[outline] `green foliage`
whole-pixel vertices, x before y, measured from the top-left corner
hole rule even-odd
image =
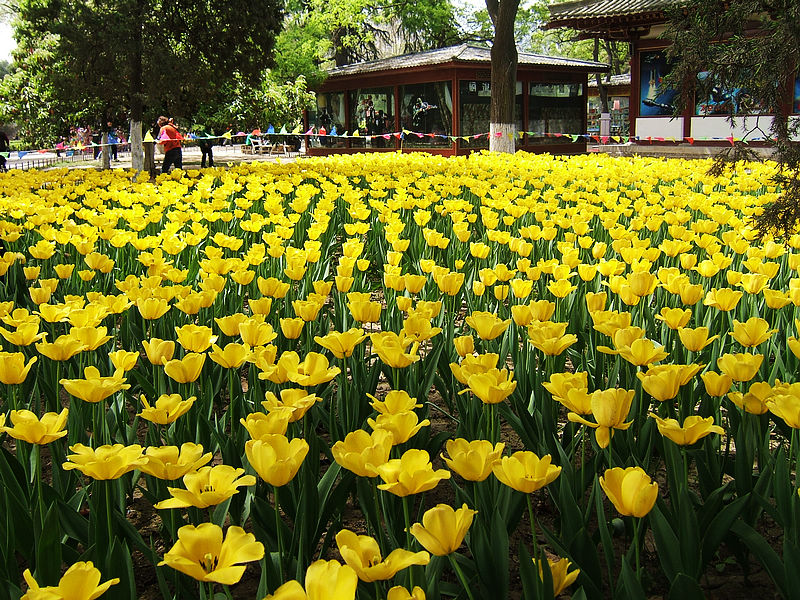
[[[786,94],[796,73],[791,70],[791,65],[800,66],[800,4],[793,0],[766,1],[762,0],[690,0],[679,5],[672,11],[668,34],[674,41],[667,55],[675,64],[665,84],[683,90],[676,99],[676,110],[680,111],[694,102],[694,93],[703,94],[712,86],[730,90],[743,89],[759,101],[764,113],[775,115],[770,130],[771,135],[776,139],[776,156],[781,168],[772,180],[783,188],[783,194],[778,200],[765,206],[763,212],[755,217],[755,226],[761,235],[789,236],[796,232],[800,217],[800,148],[791,141],[800,131],[800,123],[788,120]],[[717,173],[751,155],[743,144],[736,144],[720,154],[713,170]],[[749,119],[748,124],[756,135],[765,135],[757,119]],[[697,75],[704,72],[711,75],[702,79]]]
[[[309,91],[304,77],[300,75],[293,81],[281,83],[269,71],[264,77],[254,82],[246,79],[239,74],[221,90],[217,97],[199,107],[194,116],[194,122],[218,131],[224,131],[231,125],[249,130],[259,127],[264,129],[271,124],[278,128],[285,125],[290,132],[299,122],[303,110],[312,106],[315,97],[314,93]]]

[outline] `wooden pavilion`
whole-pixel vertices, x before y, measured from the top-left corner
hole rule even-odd
[[[465,154],[488,147],[490,88],[490,49],[462,43],[457,46],[339,67],[329,71],[328,78],[317,91],[317,107],[306,113],[307,150],[310,155],[371,151],[423,151],[444,155]],[[589,73],[607,71],[607,65],[590,61],[554,57],[519,52],[516,103],[517,149],[535,152],[577,153],[586,151],[586,133],[587,79]]]
[[[693,104],[686,107],[682,114],[674,115],[673,100],[677,94],[676,90],[662,87],[661,83],[670,68],[664,52],[672,42],[664,36],[668,19],[667,11],[677,0],[578,0],[549,5],[551,17],[545,28],[568,28],[576,30],[581,38],[595,38],[626,41],[631,44],[631,65],[629,111],[630,136],[640,144],[691,144],[712,146],[723,145],[742,139],[760,144],[768,137],[773,116],[760,112],[757,100],[751,97],[745,89],[727,90],[714,87],[709,95],[704,97],[696,96]],[[788,114],[800,115],[800,75],[787,92],[786,103]],[[734,115],[734,124],[728,119]]]

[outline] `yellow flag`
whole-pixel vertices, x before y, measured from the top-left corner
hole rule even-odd
[[[149,129],[143,139],[143,142],[153,142],[155,141]]]
[[[225,131],[227,132],[223,133],[221,137],[230,140],[232,137],[232,135],[230,131]]]

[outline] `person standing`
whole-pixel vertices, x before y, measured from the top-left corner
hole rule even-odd
[[[107,142],[109,145],[111,160],[118,161],[118,149],[119,139],[117,136],[117,134],[112,122],[110,120],[107,124],[108,128],[107,138]]]
[[[168,173],[171,167],[174,166],[179,169],[182,169],[182,158],[181,141],[182,137],[175,125],[173,120],[161,115],[158,120],[158,124],[160,127],[158,142],[163,145],[165,153],[162,165],[162,173]]]
[[[200,131],[198,133],[198,145],[202,153],[201,160],[201,168],[206,168],[206,157],[208,157],[208,167],[214,167],[213,153],[212,149],[214,140],[213,133],[210,132],[206,126],[202,126]]]
[[[4,131],[0,130],[0,171],[7,171],[7,160],[5,154],[10,153],[10,141],[7,135]]]

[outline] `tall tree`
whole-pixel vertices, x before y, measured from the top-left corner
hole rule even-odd
[[[694,96],[705,97],[714,90],[726,93],[745,93],[757,102],[756,112],[773,115],[770,130],[776,141],[776,156],[780,167],[773,180],[784,190],[779,199],[766,206],[754,221],[761,234],[790,235],[797,232],[800,221],[800,146],[791,140],[800,133],[800,119],[790,119],[790,96],[800,65],[800,4],[795,0],[687,0],[677,4],[672,12],[668,35],[674,39],[667,56],[673,61],[673,68],[665,84],[680,90],[677,110],[694,103]],[[714,165],[717,172],[749,154],[746,145],[738,143],[722,153]],[[747,124],[757,130],[763,121],[756,117],[749,117]],[[730,120],[742,122],[741,115],[730,114]]]
[[[489,148],[493,151],[513,153],[515,149],[516,128],[514,116],[514,108],[516,89],[516,78],[518,55],[514,35],[516,18],[520,0],[486,0],[488,13],[494,27],[494,35],[491,51],[491,82],[490,131]]]
[[[81,101],[100,106],[102,122],[122,111],[129,116],[134,168],[140,169],[144,166],[141,150],[142,123],[145,111],[165,109],[174,114],[189,113],[205,98],[210,97],[236,72],[245,77],[258,75],[265,65],[265,57],[269,57],[282,19],[282,0],[225,0],[107,0],[101,3],[90,0],[19,0],[16,34],[20,42],[30,47],[46,36],[55,36],[56,43],[51,60],[60,67],[47,73],[51,89],[66,103]]]

